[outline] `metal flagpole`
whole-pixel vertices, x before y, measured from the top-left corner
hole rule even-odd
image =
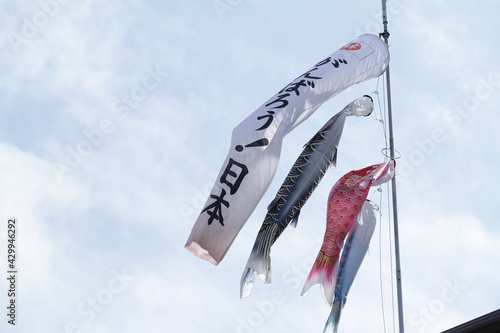
[[[392,186],[393,212],[394,230],[395,252],[397,287],[398,311],[399,332],[403,333],[404,331],[403,309],[402,304],[402,294],[401,271],[399,249],[399,240],[398,221],[397,206],[396,183],[396,173],[391,180]],[[391,159],[395,158],[394,142],[393,137],[392,110],[390,80],[390,71],[388,66],[386,70],[387,94],[388,111],[390,155]],[[388,23],[386,6],[387,0],[382,0],[382,13],[384,32],[380,34],[384,39],[384,42],[388,45],[389,35],[387,28]]]

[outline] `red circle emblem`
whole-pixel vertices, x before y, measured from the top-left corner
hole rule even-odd
[[[351,43],[342,47],[341,50],[346,50],[353,51],[361,49],[361,44],[357,43]]]

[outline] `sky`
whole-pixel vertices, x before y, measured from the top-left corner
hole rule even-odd
[[[191,254],[183,247],[226,156],[233,128],[293,79],[359,35],[382,32],[380,1],[270,1],[254,0],[166,1],[69,0],[5,1],[0,1],[0,39],[2,76],[0,83],[0,232],[1,274],[0,295],[2,332],[280,332],[322,332],[330,310],[316,285],[305,298],[299,294],[323,239],[328,192],[337,179],[348,171],[383,162],[386,143],[385,82],[382,77],[353,86],[323,104],[312,116],[284,138],[281,159],[272,184],[218,267]],[[429,1],[401,0],[388,3],[390,65],[395,148],[398,154],[396,173],[404,321],[406,332],[440,332],[500,308],[500,294],[498,290],[500,229],[496,216],[499,132],[500,76],[497,15],[500,5],[497,1]],[[272,249],[272,284],[257,281],[249,299],[239,299],[239,280],[268,206],[306,142],[335,114],[351,101],[367,93],[373,97],[377,108],[371,118],[347,119],[339,148],[336,169],[329,170],[303,209],[298,226],[286,230]],[[397,324],[390,190],[385,185],[368,196],[381,207],[379,220],[367,254],[352,287],[340,321],[339,332],[395,332]],[[10,218],[16,218],[16,297],[9,297],[7,224]],[[8,324],[7,306],[14,299],[16,307],[15,325]]]

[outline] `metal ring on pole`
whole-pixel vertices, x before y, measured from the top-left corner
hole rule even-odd
[[[390,154],[390,148],[386,147],[387,148],[383,148],[381,151],[384,156],[391,159],[398,159],[402,156],[400,152],[394,149],[394,152],[398,154],[397,155],[393,157]],[[389,155],[388,153],[389,150]]]

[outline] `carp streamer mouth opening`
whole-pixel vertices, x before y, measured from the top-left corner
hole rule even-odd
[[[354,101],[346,107],[345,112],[347,116],[354,116],[359,117],[363,116],[366,117],[370,115],[371,115],[374,109],[373,99],[368,95],[364,95]]]
[[[363,95],[363,97],[366,97],[370,99],[373,104],[373,98],[371,96],[367,95]],[[364,115],[365,117],[370,116],[373,111],[373,107],[372,109],[369,113]]]

